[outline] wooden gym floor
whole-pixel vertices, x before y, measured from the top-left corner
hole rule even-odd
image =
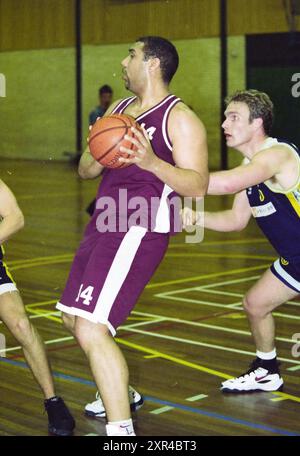
[[[277,333],[277,344],[285,386],[284,393],[264,393],[235,396],[222,395],[218,389],[223,379],[243,373],[253,358],[253,347],[246,319],[241,308],[242,295],[275,258],[275,253],[252,222],[245,232],[221,234],[207,231],[201,244],[185,244],[183,234],[173,238],[166,257],[142,296],[134,312],[118,333],[118,340],[128,361],[131,377],[129,382],[145,396],[145,404],[135,415],[137,434],[151,436],[244,435],[300,435],[299,411],[300,403],[300,359],[292,356],[293,335],[299,332],[300,301],[289,302],[276,311]],[[64,397],[77,421],[76,435],[104,435],[105,422],[88,419],[83,414],[84,404],[92,401],[96,390],[85,358],[75,342],[62,325],[54,306],[63,289],[72,258],[88,219],[85,208],[96,192],[97,181],[83,182],[77,177],[75,169],[66,164],[48,162],[2,161],[1,177],[15,192],[26,219],[25,228],[6,245],[6,260],[22,294],[29,315],[46,343],[55,377],[58,394]],[[20,348],[1,322],[0,330],[6,337],[7,352],[0,365],[0,435],[47,435],[47,421],[40,392],[24,362]],[[229,207],[232,197],[206,198],[206,208],[213,210]]]

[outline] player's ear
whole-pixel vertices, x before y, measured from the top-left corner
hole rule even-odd
[[[152,72],[154,72],[158,70],[160,66],[160,59],[156,57],[149,59],[149,70]]]
[[[263,127],[263,119],[261,118],[254,118],[252,122],[254,127],[256,128],[254,129],[258,129],[262,127]]]

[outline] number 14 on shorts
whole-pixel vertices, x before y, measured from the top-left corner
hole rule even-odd
[[[83,304],[88,305],[90,304],[93,298],[92,293],[93,295],[94,287],[90,286],[89,286],[84,289],[83,288],[83,284],[81,284],[79,290],[76,300],[77,303],[80,299],[83,299]]]

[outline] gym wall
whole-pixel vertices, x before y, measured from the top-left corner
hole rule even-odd
[[[74,34],[74,2],[70,0],[0,0],[0,72],[6,76],[7,98],[0,98],[0,157],[63,160],[63,151],[75,151],[75,73]],[[219,21],[218,0],[151,0],[147,1],[131,0],[82,0],[83,72],[83,143],[87,132],[87,113],[97,104],[97,88],[104,83],[112,85],[116,98],[128,95],[120,78],[120,62],[126,55],[129,43],[139,36],[147,34],[159,34],[173,40],[179,51],[181,63],[171,89],[196,111],[207,127],[209,146],[209,163],[211,168],[219,168],[220,108]],[[228,31],[230,35],[228,56],[229,92],[245,86],[245,56],[244,33],[265,33],[275,31],[286,31],[287,27],[281,0],[228,0]],[[230,151],[230,166],[239,162],[240,158]],[[272,11],[272,21],[264,20]]]

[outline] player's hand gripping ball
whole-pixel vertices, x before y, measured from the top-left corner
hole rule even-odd
[[[141,132],[141,128],[134,118],[128,115],[122,114],[113,114],[106,117],[101,118],[95,122],[90,131],[88,139],[89,148],[92,155],[102,166],[109,168],[124,168],[133,163],[126,163],[118,161],[120,157],[129,158],[129,153],[119,151],[121,146],[129,149],[134,152],[137,148],[133,143],[125,139],[125,135],[134,138],[135,136],[131,128],[134,127]]]

